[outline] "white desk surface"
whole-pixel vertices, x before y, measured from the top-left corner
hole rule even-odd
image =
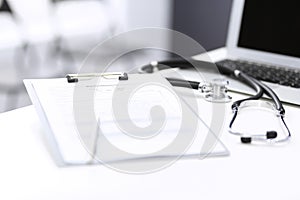
[[[112,170],[100,165],[61,168],[57,167],[47,149],[46,141],[43,137],[43,129],[33,106],[29,106],[5,113],[0,114],[0,199],[52,199],[73,199],[140,199],[251,199],[300,199],[300,146],[299,124],[300,108],[286,105],[286,120],[292,133],[292,139],[289,144],[281,146],[266,146],[244,145],[240,144],[239,139],[225,132],[222,136],[222,140],[232,153],[229,157],[210,158],[202,160],[181,160],[168,168],[152,174],[140,175],[123,174]],[[241,98],[236,93],[233,98]],[[228,108],[228,114],[232,113]]]

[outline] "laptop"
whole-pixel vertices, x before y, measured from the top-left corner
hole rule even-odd
[[[272,88],[283,102],[300,105],[300,27],[299,29],[300,14],[299,10],[300,6],[300,1],[292,0],[283,1],[275,0],[233,0],[230,20],[227,38],[226,51],[225,57],[215,60],[217,65],[229,65],[249,74],[262,81]],[[249,94],[254,93],[251,89],[234,80],[230,80],[230,89],[236,91]]]

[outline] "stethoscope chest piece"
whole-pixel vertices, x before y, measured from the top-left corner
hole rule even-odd
[[[226,103],[231,101],[233,99],[228,95],[227,91],[228,91],[227,87],[229,83],[227,80],[223,79],[214,79],[211,81],[206,83],[200,84],[199,85],[199,91],[202,93],[206,93],[205,98],[207,101],[215,103]]]

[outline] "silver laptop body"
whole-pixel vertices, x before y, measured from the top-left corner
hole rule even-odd
[[[230,20],[227,38],[226,53],[225,57],[219,59],[224,59],[243,60],[258,63],[266,64],[270,66],[280,66],[293,69],[300,70],[300,12],[296,10],[300,8],[300,1],[295,1],[289,0],[285,1],[273,0],[233,0]],[[265,82],[267,84],[276,92],[282,101],[294,104],[300,105],[300,89],[298,88]],[[236,91],[246,93],[253,93],[252,90],[236,81],[231,80],[230,88]]]

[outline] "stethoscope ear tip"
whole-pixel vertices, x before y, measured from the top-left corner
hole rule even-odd
[[[250,144],[252,142],[252,138],[250,137],[241,137],[241,142],[245,144]]]
[[[269,139],[273,139],[277,137],[277,132],[275,131],[267,131],[266,138]]]

